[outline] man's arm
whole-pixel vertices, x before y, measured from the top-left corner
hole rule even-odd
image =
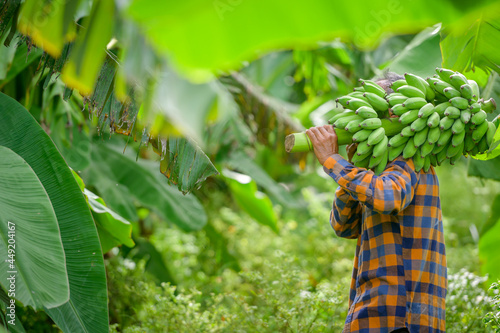
[[[396,214],[403,210],[410,204],[413,199],[416,185],[419,179],[419,175],[415,171],[412,159],[405,161],[401,156],[390,164],[381,175],[376,176],[373,171],[362,168],[355,167],[338,154],[332,154],[323,164],[324,171],[332,177],[339,185],[356,200],[363,203],[369,208],[381,214]]]
[[[337,137],[331,125],[327,125],[319,127],[314,127],[306,131],[312,142],[314,150],[319,162],[323,165],[324,171],[328,174],[348,193],[356,200],[363,203],[369,208],[382,214],[396,214],[407,207],[413,199],[415,186],[418,182],[419,177],[415,170],[412,160],[406,161],[400,157],[388,166],[380,176],[376,176],[373,171],[356,167],[347,161],[341,156],[338,153]]]
[[[337,236],[350,239],[357,238],[359,235],[361,230],[362,210],[361,204],[356,200],[347,192],[343,188],[339,186],[336,191],[332,209],[330,216],[330,222]]]

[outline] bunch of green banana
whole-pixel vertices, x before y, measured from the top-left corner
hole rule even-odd
[[[378,174],[382,172],[388,163],[401,155],[406,159],[412,158],[417,172],[423,169],[426,173],[432,166],[437,166],[448,159],[452,165],[463,155],[475,155],[487,151],[491,145],[499,122],[498,116],[493,122],[487,121],[487,113],[496,110],[496,104],[493,99],[485,100],[480,98],[478,84],[461,74],[448,69],[436,68],[436,74],[431,78],[424,79],[416,75],[405,73],[404,78],[393,83],[391,87],[395,93],[388,94],[375,82],[368,80],[360,80],[362,87],[356,87],[352,93],[339,98],[335,101],[344,107],[344,111],[336,115],[328,121],[335,127],[340,144],[352,142],[359,143],[351,162],[360,167],[372,169]],[[286,143],[287,151],[302,151],[312,148],[307,137],[300,139],[303,148],[294,150],[294,142],[299,139],[293,137],[292,145]],[[393,124],[397,121],[399,126]]]

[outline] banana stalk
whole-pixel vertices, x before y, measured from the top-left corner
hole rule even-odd
[[[311,142],[309,138],[305,132],[301,132],[297,133],[293,133],[289,135],[285,139],[285,148],[288,153],[300,152],[313,151],[313,147]],[[386,136],[392,136],[400,132],[405,126],[405,125],[397,121],[397,118],[390,119],[382,119],[382,126],[385,130]],[[348,144],[352,143],[352,134],[342,129],[334,129],[337,135],[338,141],[339,146]]]

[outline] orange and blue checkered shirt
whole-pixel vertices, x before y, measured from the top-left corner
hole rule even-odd
[[[401,156],[389,164],[381,175],[376,176],[372,171],[354,166],[338,154],[333,154],[324,163],[322,169],[340,185],[336,190],[330,222],[338,237],[357,239],[357,244],[350,293],[349,308],[343,332],[374,333],[388,333],[399,328],[406,328],[412,333],[436,333],[445,332],[445,299],[447,291],[447,271],[442,219],[440,204],[438,179],[433,167],[426,174],[423,170],[417,173],[412,160],[404,160]]]

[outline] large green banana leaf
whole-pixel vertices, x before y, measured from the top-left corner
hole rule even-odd
[[[71,171],[49,137],[25,108],[13,99],[0,93],[0,145],[8,148],[23,158],[35,173],[44,188],[53,207],[58,224],[66,258],[66,264],[70,290],[70,299],[64,304],[46,311],[60,328],[65,332],[108,332],[108,317],[106,279],[102,254],[95,225],[84,197]]]
[[[171,57],[178,66],[189,71],[195,78],[210,77],[202,74],[216,70],[228,70],[241,66],[242,61],[253,59],[264,52],[279,48],[316,47],[318,41],[331,40],[340,36],[362,47],[374,47],[379,41],[379,37],[389,32],[414,33],[430,25],[440,22],[447,24],[455,22],[464,16],[493,1],[481,1],[469,2],[467,6],[458,6],[453,0],[393,1],[372,0],[346,1],[316,0],[306,1],[274,0],[233,1],[217,0],[213,1],[195,0],[173,2],[150,0],[133,0],[127,12],[143,30],[148,38],[163,54]],[[489,11],[498,17],[498,5]]]
[[[64,252],[56,216],[48,196],[38,178],[31,168],[22,158],[7,147],[0,146],[0,246],[2,257],[0,261],[0,282],[6,290],[10,290],[10,284],[14,285],[15,298],[25,305],[29,305],[36,309],[51,308],[56,307],[68,301],[69,297],[69,289]],[[7,279],[14,276],[13,280]]]
[[[446,32],[441,44],[443,55],[443,67],[450,68],[462,72],[468,72],[472,71],[477,72],[477,69],[482,69],[481,73],[477,73],[472,78],[483,84],[488,75],[486,72],[493,70],[500,73],[500,54],[498,51],[498,46],[500,42],[500,11],[498,1],[495,6],[488,9],[475,16],[474,20],[469,22],[465,21],[455,25]]]

